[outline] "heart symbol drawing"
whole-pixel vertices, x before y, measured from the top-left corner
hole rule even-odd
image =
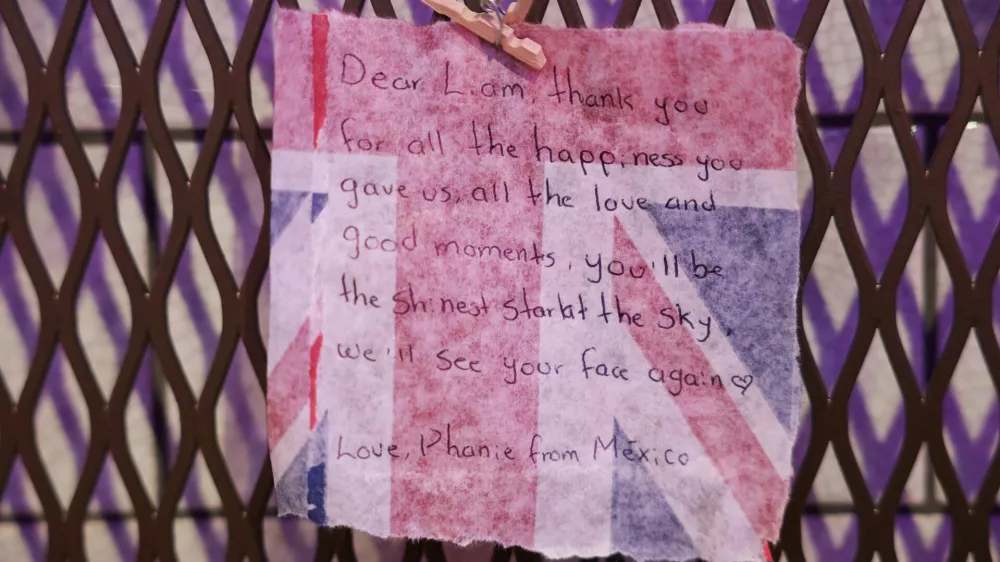
[[[736,386],[742,390],[742,395],[746,395],[745,394],[753,382],[753,375],[748,374],[744,376],[735,376],[731,377],[732,384]]]

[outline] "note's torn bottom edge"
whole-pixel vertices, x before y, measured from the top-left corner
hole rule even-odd
[[[542,549],[516,544],[507,544],[498,539],[473,536],[463,536],[455,538],[435,533],[427,533],[422,536],[397,535],[390,533],[386,534],[362,525],[354,525],[347,522],[338,522],[328,520],[324,523],[316,523],[306,515],[278,506],[278,518],[293,518],[313,522],[319,527],[330,528],[345,527],[353,531],[359,531],[377,539],[388,540],[434,540],[451,543],[464,547],[477,543],[489,543],[504,549],[513,548],[521,548],[540,554],[550,560],[561,560],[575,558],[609,557],[616,554],[620,554],[638,562],[651,562],[655,560],[663,562],[689,562],[703,559],[697,556],[681,559],[676,559],[653,557],[645,558],[625,550],[608,549],[584,552],[568,547],[559,547]],[[771,538],[761,539],[761,549],[758,558],[728,562],[749,562],[753,560],[771,562],[770,549],[767,543],[777,541],[783,517],[790,496],[791,480],[786,482],[782,511],[776,519]]]

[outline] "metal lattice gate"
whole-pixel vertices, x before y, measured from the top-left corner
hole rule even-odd
[[[269,180],[269,128],[260,124],[251,92],[251,76],[273,8],[271,0],[247,0],[233,45],[225,45],[212,11],[220,0],[165,0],[157,6],[144,5],[146,42],[136,48],[127,32],[132,24],[117,0],[70,0],[60,7],[50,51],[43,56],[33,13],[51,8],[53,2],[0,0],[1,21],[23,70],[21,118],[0,140],[11,152],[10,164],[0,166],[0,291],[14,283],[14,254],[38,304],[23,377],[0,371],[0,482],[9,510],[0,508],[0,527],[13,524],[37,558],[85,560],[90,523],[131,526],[135,548],[119,548],[117,555],[145,560],[183,559],[182,521],[215,521],[225,529],[210,556],[256,560],[267,557],[273,478],[265,458],[243,475],[219,442],[218,408],[236,362],[244,361],[261,393],[265,390],[266,352],[259,301],[268,266]],[[947,439],[948,394],[966,351],[977,346],[990,381],[983,391],[994,404],[1000,383],[996,290],[1000,259],[1000,233],[989,223],[973,266],[951,207],[956,151],[971,122],[983,128],[992,151],[1000,137],[1000,15],[969,0],[939,0],[957,49],[956,81],[947,110],[913,111],[906,52],[925,38],[913,34],[921,15],[933,3],[920,0],[870,1],[842,0],[852,35],[840,37],[859,50],[864,74],[849,106],[833,112],[811,110],[805,87],[796,114],[811,190],[804,204],[799,338],[809,410],[791,498],[776,554],[790,560],[806,559],[805,521],[811,517],[851,514],[853,540],[843,548],[809,547],[828,559],[921,559],[899,551],[900,515],[937,514],[951,537],[940,557],[989,560],[996,541],[1000,468],[995,439],[983,442],[981,477],[970,491],[961,455]],[[877,346],[884,352],[882,376],[900,394],[898,440],[876,484],[859,458],[851,417],[859,376]],[[896,227],[880,256],[857,218],[868,210],[858,196],[860,156],[875,127],[890,135],[906,177]],[[818,256],[831,233],[842,246],[849,279],[858,289],[840,357],[824,368],[824,333],[809,334],[804,320]],[[80,41],[81,23],[90,16],[107,45],[120,84],[119,103],[100,128],[75,124],[67,69]],[[172,295],[183,281],[191,248],[201,254],[221,312],[201,380],[194,386],[183,345],[172,326]],[[182,18],[188,18],[207,60],[213,94],[192,126],[180,126],[165,117],[162,73],[165,51]],[[70,488],[62,492],[57,466],[46,457],[49,435],[37,422],[46,389],[62,361],[78,389],[89,434],[75,458],[80,470]],[[92,334],[80,327],[81,293],[90,290],[89,271],[100,260],[119,274],[130,322],[120,329],[117,369],[102,375],[88,349]],[[237,230],[250,249],[238,269],[229,258],[212,204],[214,176],[234,172],[226,154],[233,143],[246,148],[244,167],[259,182],[260,218],[256,228]],[[46,258],[45,239],[60,236],[59,220],[44,232],[31,220],[31,177],[44,174],[48,152],[62,153],[79,209],[71,233],[63,235],[69,250],[58,276]],[[808,50],[833,9],[829,0],[746,1],[755,26],[775,27],[775,17],[795,20],[780,26]],[[157,482],[150,492],[130,428],[130,402],[148,396],[146,410],[154,436]],[[678,12],[671,0],[619,0],[602,22],[628,28],[645,7],[665,29],[678,25]],[[320,530],[308,557],[320,560],[363,558],[349,529]],[[131,158],[137,163],[145,252],[137,252],[120,193]],[[819,500],[813,491],[825,459],[834,459],[849,496],[842,502]],[[535,0],[528,20],[538,22],[556,8],[568,27],[586,26],[578,0]],[[410,541],[397,549],[405,561],[444,561],[447,546],[431,541]],[[900,328],[910,291],[924,303],[919,351]],[[345,0],[344,11],[396,17],[390,0]],[[725,25],[737,0],[678,3],[703,6],[706,20]],[[217,506],[191,502],[188,486],[202,472],[217,495]],[[113,462],[128,504],[104,502],[104,474]],[[902,291],[913,256],[924,256],[920,290]],[[947,322],[939,319],[935,281],[944,275],[950,285]],[[531,552],[494,548],[485,553],[495,561],[537,559]],[[929,499],[912,502],[907,483],[923,470]],[[4,292],[11,326],[25,325],[12,293]],[[839,129],[838,151],[831,151],[821,131]],[[16,499],[27,486],[38,496],[34,504]],[[0,76],[0,90],[13,87],[6,68]],[[812,72],[808,56],[803,70],[807,86]],[[96,166],[91,146],[105,151]],[[875,13],[888,14],[888,23],[872,21]],[[173,418],[177,439],[168,438]]]

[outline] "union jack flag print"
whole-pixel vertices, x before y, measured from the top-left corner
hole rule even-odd
[[[799,232],[794,119],[800,53],[780,33],[683,26],[674,32],[517,29],[545,46],[549,66],[534,73],[450,24],[427,26],[280,10],[277,16],[276,118],[272,173],[268,433],[279,511],[326,525],[346,525],[380,536],[428,537],[459,542],[492,540],[558,557],[624,553],[639,559],[762,560],[778,532],[792,471],[791,452],[801,413],[795,315]]]

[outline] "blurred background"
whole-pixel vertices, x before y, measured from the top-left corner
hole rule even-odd
[[[928,159],[955,102],[960,80],[959,50],[941,0],[926,0],[902,57],[903,98],[918,144]],[[863,92],[863,54],[843,3],[831,1],[806,58],[806,95],[830,161],[836,160]],[[882,107],[851,174],[853,217],[876,277],[885,267],[908,210],[908,173]],[[978,102],[947,173],[947,209],[969,270],[979,268],[1000,218],[1000,157]],[[118,66],[91,5],[86,5],[65,73],[69,114],[95,172],[102,169],[121,108],[122,88]],[[944,440],[964,490],[970,498],[977,493],[1000,436],[997,394],[976,338],[967,340],[944,402]],[[827,388],[835,384],[858,325],[858,289],[837,228],[831,222],[803,290],[804,331]],[[160,103],[176,149],[189,175],[197,161],[215,99],[212,69],[187,9],[182,5],[171,32],[158,73]],[[901,393],[880,337],[874,339],[849,402],[849,437],[869,491],[876,500],[886,486],[904,438],[904,411]],[[910,365],[922,385],[929,377],[952,326],[952,282],[927,225],[910,256],[897,295],[897,324]],[[80,189],[49,121],[26,180],[27,219],[47,271],[57,287],[66,271],[81,226]],[[91,418],[79,384],[60,346],[46,376],[34,420],[40,457],[62,508],[72,500],[88,451]],[[198,396],[215,357],[222,326],[222,299],[200,246],[189,238],[167,297],[167,324],[188,383]],[[108,397],[122,366],[132,324],[128,291],[100,233],[75,306],[82,349],[102,392]],[[140,123],[128,150],[117,192],[120,227],[147,283],[154,279],[173,216],[173,200],[163,167]],[[262,226],[264,202],[257,174],[234,119],[213,170],[208,194],[211,223],[238,284],[246,272]],[[181,425],[177,403],[148,348],[125,411],[127,442],[143,488],[155,504],[177,453]],[[214,412],[218,442],[242,502],[248,502],[266,458],[265,400],[241,340]],[[10,236],[0,239],[0,375],[14,402],[24,385],[39,337],[39,300]],[[801,526],[807,559],[838,561],[854,558],[859,525],[838,459],[828,450],[813,484]],[[895,524],[895,551],[902,560],[945,560],[952,535],[943,493],[923,449],[907,482]],[[175,551],[180,561],[225,559],[229,528],[213,477],[199,451],[179,503],[174,523]],[[84,544],[89,560],[128,560],[136,558],[139,526],[116,464],[108,457],[86,509]],[[34,486],[18,457],[0,496],[0,560],[45,560],[48,527]],[[0,172],[6,177],[17,149],[29,102],[26,73],[5,21],[0,21]],[[264,548],[271,560],[313,559],[318,535],[312,522],[276,518],[272,508],[263,524]],[[274,61],[269,22],[253,61],[250,86],[252,107],[267,139],[272,116]],[[52,48],[66,8],[65,0],[24,0],[19,7],[44,60]],[[159,7],[153,0],[111,0],[137,59],[141,56]],[[251,0],[209,0],[208,9],[230,58],[234,55],[251,7]],[[362,560],[400,560],[405,544],[352,533],[354,552]],[[867,0],[867,10],[884,49],[904,0]],[[794,37],[808,0],[769,0],[777,27]],[[963,0],[980,44],[998,14],[999,0]],[[621,0],[579,0],[588,27],[611,27]],[[800,155],[799,180],[804,234],[812,205],[812,175],[804,155]],[[681,22],[706,21],[712,0],[674,0]],[[416,0],[391,0],[398,18],[428,23],[432,13]],[[443,545],[448,560],[489,560],[492,544],[464,548]],[[737,0],[729,27],[754,27],[745,0]],[[659,27],[649,1],[641,3],[635,27]],[[340,9],[337,0],[300,0],[305,11]],[[1000,552],[1000,512],[990,519],[991,552]],[[565,26],[558,4],[550,2],[543,23]],[[259,298],[262,331],[267,341],[267,280]],[[800,460],[810,435],[807,419],[796,449]],[[375,17],[367,3],[362,15]]]

